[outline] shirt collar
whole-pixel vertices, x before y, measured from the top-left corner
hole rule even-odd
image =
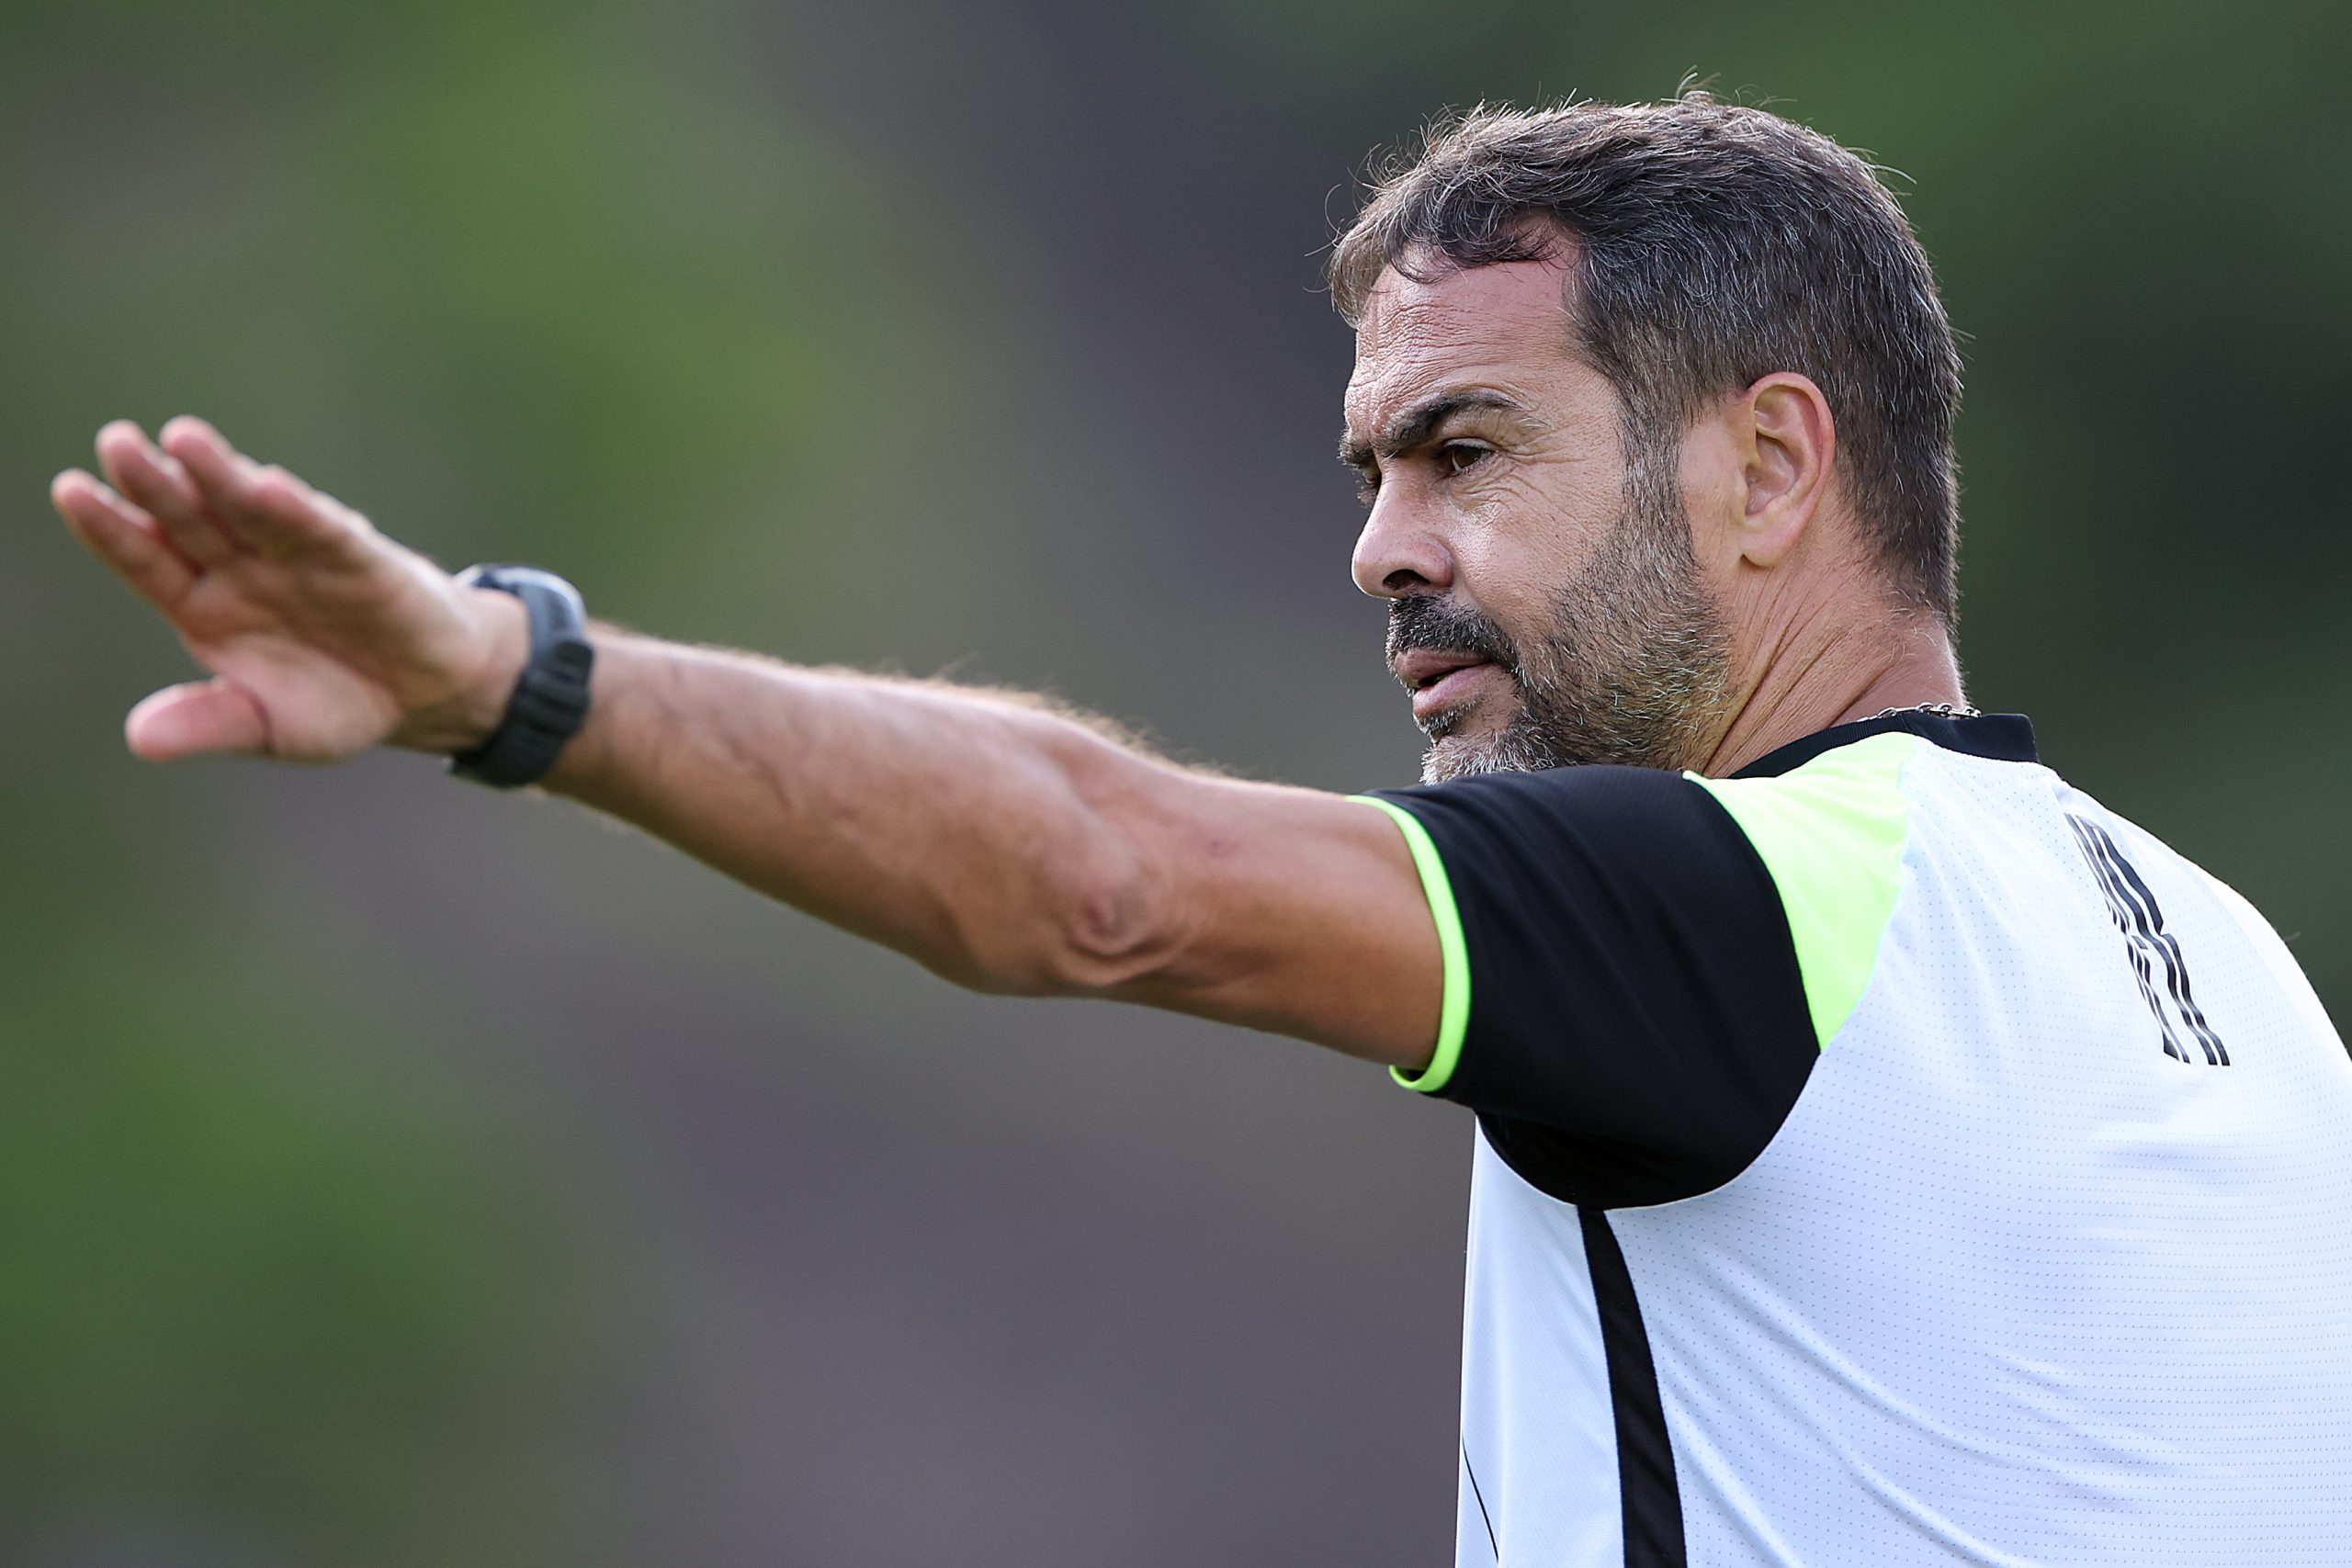
[[[1945,749],[1990,760],[2032,763],[2040,761],[2030,718],[2020,714],[1995,714],[1961,716],[1908,709],[1829,728],[1789,743],[1735,772],[1734,778],[1775,776],[1793,770],[1831,750],[1882,733],[1899,732],[1916,734]]]

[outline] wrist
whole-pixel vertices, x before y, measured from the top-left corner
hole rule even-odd
[[[462,689],[458,718],[462,732],[446,750],[455,752],[479,745],[495,730],[503,718],[533,649],[529,611],[522,600],[510,592],[470,585],[467,590],[482,642],[473,678]]]
[[[453,690],[440,700],[409,714],[391,739],[394,745],[421,751],[449,754],[480,745],[498,726],[531,654],[531,636],[527,608],[513,594],[469,585],[463,588],[460,613],[467,626],[467,651],[458,661],[460,671]]]

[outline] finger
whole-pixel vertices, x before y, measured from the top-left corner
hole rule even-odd
[[[198,573],[195,568],[168,546],[151,517],[121,499],[95,478],[78,469],[59,474],[51,484],[51,501],[78,539],[144,597],[168,611],[185,593]]]
[[[235,509],[244,506],[246,491],[256,465],[238,451],[208,422],[185,414],[170,420],[160,429],[158,440],[166,453],[179,462],[208,505]]]
[[[125,737],[130,750],[142,760],[158,762],[212,752],[267,752],[270,730],[260,705],[248,692],[225,681],[217,679],[169,687],[151,694],[133,708],[125,721]]]
[[[206,422],[185,415],[167,423],[160,436],[167,454],[178,462],[212,513],[252,546],[277,556],[350,547],[370,529],[363,518],[281,468],[258,466],[234,449]]]
[[[116,420],[102,429],[96,443],[101,462],[115,489],[150,513],[176,550],[199,566],[223,565],[240,553],[237,545],[205,511],[202,499],[179,463],[150,444],[137,423]]]
[[[278,554],[308,553],[318,558],[356,567],[363,562],[368,543],[379,537],[367,518],[330,496],[317,491],[284,468],[272,465],[255,470],[250,489],[250,517],[255,538]]]

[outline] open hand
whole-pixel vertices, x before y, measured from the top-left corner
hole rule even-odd
[[[339,761],[381,742],[446,752],[476,744],[496,725],[527,652],[525,610],[511,595],[464,587],[434,563],[379,534],[366,518],[280,468],[253,463],[201,420],[182,417],[165,424],[154,445],[134,423],[110,423],[96,436],[97,457],[110,485],[78,468],[57,476],[51,499],[74,534],[164,615],[212,679],[162,689],[137,705],[125,722],[131,751],[152,761],[224,750],[311,761]]]

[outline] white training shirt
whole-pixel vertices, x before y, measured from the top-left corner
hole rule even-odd
[[[2243,898],[2037,762],[2025,720],[1904,714],[1825,731],[1721,782],[1615,767],[1493,775],[1385,795],[1420,864],[1448,961],[1444,1033],[1416,1086],[1478,1111],[1465,1315],[1458,1563],[1561,1568],[1763,1565],[2352,1563],[2352,1062],[2286,947]]]

